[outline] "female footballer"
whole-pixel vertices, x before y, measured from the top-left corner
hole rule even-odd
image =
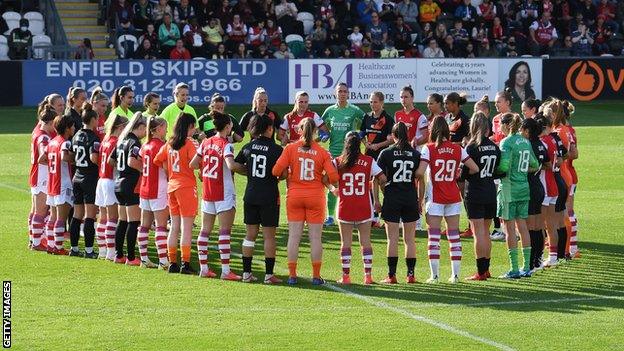
[[[89,100],[94,110],[98,116],[98,122],[97,126],[96,133],[100,142],[104,139],[105,135],[105,126],[107,117],[106,112],[109,104],[109,100],[108,95],[104,94],[101,87],[96,87],[93,91]]]
[[[299,126],[300,121],[304,118],[312,118],[316,126],[319,130],[319,133],[328,133],[328,130],[320,116],[315,112],[309,109],[309,96],[307,92],[303,91],[298,91],[295,96],[294,105],[292,111],[285,115],[278,131],[278,138],[284,146],[289,143],[298,141],[300,137]]]
[[[209,138],[217,134],[214,125],[213,116],[215,112],[228,115],[233,124],[231,135],[227,137],[230,142],[235,143],[242,141],[244,137],[244,133],[237,120],[233,115],[225,113],[226,100],[220,93],[214,93],[211,98],[209,106],[208,105],[209,112],[199,117],[198,122],[199,130],[204,133],[199,134],[201,141],[205,138]]]
[[[468,140],[469,134],[469,118],[461,108],[467,101],[465,92],[461,94],[454,92],[447,94],[444,100],[445,109],[448,113],[446,117],[449,125],[450,137],[449,141],[461,145],[465,145]]]
[[[279,131],[282,124],[282,118],[278,114],[278,113],[268,108],[268,94],[266,90],[262,87],[258,87],[255,91],[252,100],[252,106],[251,110],[247,112],[241,117],[240,122],[240,126],[243,131],[248,131],[249,125],[253,116],[265,114],[269,116],[273,122],[274,126],[274,138],[275,132]],[[280,140],[280,136],[278,132],[277,139]]]

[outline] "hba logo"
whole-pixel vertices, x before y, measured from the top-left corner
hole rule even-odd
[[[347,64],[343,66],[342,64],[325,64],[321,63],[305,64],[297,63],[294,68],[295,82],[295,89],[309,88],[316,89],[323,89],[332,88],[339,82],[345,82],[350,87],[352,88],[353,64]]]
[[[614,92],[618,92],[622,86],[624,79],[624,69],[621,69],[617,72],[610,68],[601,68],[596,62],[583,60],[575,63],[570,67],[566,75],[566,87],[570,95],[575,99],[581,101],[591,101],[600,95],[605,88],[605,72],[610,87]]]

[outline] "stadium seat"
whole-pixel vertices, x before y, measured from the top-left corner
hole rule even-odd
[[[311,33],[313,29],[314,25],[314,17],[311,13],[305,12],[299,12],[297,16],[297,20],[302,22],[303,24],[304,30],[304,34],[307,35]]]
[[[287,36],[286,35],[285,41],[288,45],[289,44],[292,42],[296,42],[298,41],[303,43],[304,41],[303,37],[297,34],[291,34]]]
[[[4,32],[5,35],[9,35],[12,30],[19,27],[19,22],[22,16],[18,13],[13,11],[8,11],[1,15],[6,22],[8,27],[8,31]]]
[[[52,59],[52,53],[48,50],[45,49],[52,46],[52,42],[50,38],[46,35],[41,34],[39,35],[34,35],[32,39],[33,59]]]
[[[8,56],[9,49],[8,45],[8,41],[6,37],[4,35],[0,35],[0,61],[2,61],[11,60]]]
[[[291,52],[297,58],[299,54],[305,50],[304,40],[302,36],[295,34],[291,34],[287,36],[286,35],[285,41]]]
[[[41,13],[32,11],[34,12],[28,12],[24,14],[23,18],[28,20],[29,22],[29,29],[33,35],[45,34],[45,30],[44,19]]]
[[[117,40],[117,47],[119,54],[119,58],[130,58],[138,48],[139,46],[137,38],[133,35],[129,34],[125,34],[120,36]]]

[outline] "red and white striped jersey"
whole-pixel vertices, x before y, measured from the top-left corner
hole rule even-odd
[[[357,222],[371,219],[373,215],[373,206],[371,200],[371,191],[370,182],[372,178],[383,172],[371,156],[360,154],[354,166],[347,170],[338,170],[339,176],[338,184],[339,194],[338,217],[341,221],[353,222]],[[333,161],[337,168],[341,161],[341,157],[338,157]]]
[[[203,141],[198,150],[198,154],[201,158],[201,165],[203,185],[203,200],[212,202],[223,201],[225,197],[235,194],[233,175],[224,160],[228,157],[234,157],[234,150],[233,145],[229,143],[227,139],[223,138],[218,135],[216,135]]]
[[[405,124],[408,130],[408,140],[412,140],[416,137],[420,137],[428,127],[428,121],[426,117],[422,112],[415,108],[406,114],[404,110],[400,110],[396,112],[394,117],[395,123],[402,122]]]
[[[62,160],[62,151],[68,151],[71,143],[60,135],[58,135],[50,141],[46,149],[46,153],[48,158],[48,195],[54,196],[59,195],[66,189],[73,189],[72,180],[72,174],[70,166],[68,163]]]
[[[310,110],[306,110],[302,116],[298,115],[296,112],[291,112],[284,116],[280,129],[288,132],[289,136],[289,141],[292,142],[299,140],[300,134],[298,129],[298,125],[302,119],[306,118],[310,118],[314,121],[317,128],[324,124],[324,123],[320,116],[316,113]]]
[[[558,150],[556,142],[551,135],[546,135],[540,138],[546,147],[547,154],[551,161],[552,165],[550,169],[543,169],[540,174],[540,179],[544,187],[546,192],[546,196],[550,197],[554,197],[558,196],[558,189],[556,181],[554,172],[559,171],[559,167],[556,166],[558,156]]]
[[[469,157],[465,149],[459,145],[446,140],[438,146],[434,143],[427,144],[422,150],[421,155],[421,161],[426,161],[429,165],[428,175],[429,179],[427,186],[427,198],[434,203],[443,204],[453,204],[461,201],[460,191],[456,181],[460,173],[460,164],[466,161]]]
[[[46,148],[51,139],[50,135],[38,128],[33,131],[31,141],[31,167],[29,181],[30,187],[35,187],[38,185],[45,184],[48,179],[48,165],[40,164],[38,161],[41,154],[45,153]]]
[[[117,144],[118,138],[117,136],[111,136],[105,137],[103,141],[100,145],[99,154],[100,159],[99,162],[99,178],[109,179],[113,179],[113,175],[114,165],[109,165],[108,161],[111,155],[115,149]]]
[[[154,160],[165,142],[160,139],[152,138],[151,140],[141,147],[139,154],[142,160],[142,176],[140,182],[140,187],[139,194],[141,199],[158,199],[159,189],[162,194],[164,188],[166,193],[168,180],[164,169],[154,164]]]

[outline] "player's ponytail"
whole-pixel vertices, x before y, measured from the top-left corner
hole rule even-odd
[[[81,93],[82,94],[87,92],[83,89],[78,87],[70,87],[68,91],[67,97],[66,100],[66,107],[69,108],[73,108],[75,101],[75,99],[79,97]]]
[[[264,114],[260,115],[255,114],[252,118],[249,125],[249,130],[253,138],[259,137],[265,134],[269,128],[273,126],[273,122],[268,115]]]
[[[433,119],[430,135],[430,142],[434,142],[438,146],[444,141],[450,139],[450,131],[448,125],[445,118],[441,116],[438,116]]]
[[[107,101],[109,100],[108,96],[104,93],[102,88],[100,87],[96,87],[93,91],[89,100],[93,106],[94,105],[101,101]]]
[[[71,128],[74,124],[74,123],[71,116],[69,115],[57,115],[54,119],[53,126],[58,135],[64,136],[67,130]]]
[[[115,115],[114,117],[110,117],[108,118],[113,118],[113,120],[106,128],[106,136],[109,137],[114,134],[121,128],[125,126],[128,122],[128,121],[127,117],[120,115]]]
[[[128,93],[134,91],[128,86],[124,86],[117,88],[114,90],[112,98],[111,103],[113,109],[121,105],[122,100],[120,99],[123,97]]]
[[[521,117],[518,114],[509,112],[502,115],[501,119],[501,123],[503,127],[507,129],[507,135],[512,135],[518,133],[520,129],[522,121]]]
[[[483,139],[486,138],[489,133],[489,124],[488,119],[484,113],[480,112],[475,112],[472,116],[470,122],[470,138],[468,144],[472,144],[480,146]]]
[[[257,107],[257,101],[260,97],[262,95],[266,95],[268,99],[268,96],[266,90],[262,87],[258,87],[254,92],[253,98],[252,101],[252,111],[256,111]]]
[[[461,106],[467,103],[467,95],[468,94],[464,93],[451,92],[446,96],[446,100],[456,104],[458,104],[458,106]]]
[[[527,118],[522,121],[521,129],[527,132],[530,141],[535,141],[539,140],[539,137],[543,130],[543,126],[538,122],[539,118],[539,115],[537,115],[533,118]]]
[[[314,122],[311,118],[304,118],[299,122],[299,127],[301,131],[301,135],[300,140],[303,140],[303,146],[307,148],[311,147],[314,140],[314,134],[316,130],[316,126]]]
[[[395,144],[400,150],[405,150],[411,148],[410,142],[408,138],[408,134],[406,125],[402,122],[398,122],[393,126],[392,130],[392,134],[397,140]]]
[[[93,119],[97,119],[99,117],[97,112],[93,109],[93,105],[92,104],[88,102],[84,102],[82,106],[82,110],[81,117],[82,121],[85,126],[89,125]]]
[[[296,114],[298,111],[298,102],[301,97],[307,97],[309,96],[307,92],[305,91],[298,91],[295,96],[293,108],[291,112],[291,114]],[[300,112],[304,112],[306,111],[302,111]]]
[[[142,112],[136,112],[133,116],[129,123],[126,126],[121,133],[119,137],[119,140],[123,140],[127,137],[129,133],[134,131],[143,125],[144,127],[146,124],[146,120],[144,116],[143,118]]]
[[[148,117],[147,118],[146,124],[147,136],[146,134],[147,141],[150,141],[153,137],[153,135],[157,128],[161,126],[166,123],[166,120],[163,118],[155,116],[150,116]]]
[[[566,115],[566,119],[568,120],[571,118],[575,111],[575,107],[571,102],[567,100],[563,100],[562,102],[564,110],[564,114]]]
[[[347,133],[343,149],[341,156],[341,161],[338,166],[338,170],[341,171],[347,170],[354,166],[357,161],[360,154],[361,154],[360,147],[361,140],[357,132],[353,131]]]
[[[173,129],[173,133],[168,142],[171,147],[175,150],[180,150],[185,144],[188,137],[188,132],[191,127],[195,126],[196,120],[194,116],[187,113],[181,112],[178,116],[174,125]]]
[[[475,103],[474,109],[475,113],[478,111],[482,112],[487,115],[491,111],[490,108],[490,104],[489,97],[486,93],[481,99]],[[488,112],[486,114],[485,110],[486,111]]]
[[[51,121],[53,121],[58,114],[52,107],[50,104],[44,106],[38,116],[38,118],[41,122],[48,123]]]

